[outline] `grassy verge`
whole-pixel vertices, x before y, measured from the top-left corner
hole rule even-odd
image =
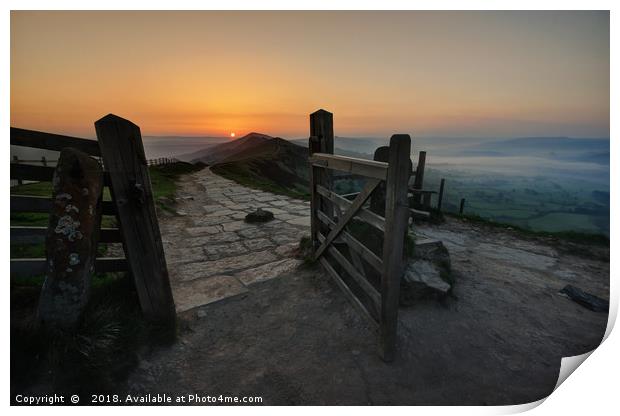
[[[201,170],[207,165],[200,163],[194,164],[183,162],[178,162],[167,165],[151,166],[149,171],[154,198],[157,201],[159,197],[173,198],[176,191],[176,182],[180,176]]]
[[[23,391],[34,385],[46,386],[56,392],[87,393],[103,393],[113,390],[137,361],[137,352],[157,341],[170,340],[159,328],[154,328],[143,319],[132,279],[125,273],[94,274],[91,300],[78,328],[73,333],[47,332],[38,327],[36,320],[36,310],[44,276],[11,277],[10,283],[11,305],[11,387],[14,392]],[[155,202],[161,197],[172,199],[176,190],[176,182],[180,175],[201,170],[204,166],[180,162],[168,165],[149,167]],[[48,226],[48,215],[44,213],[11,213],[11,226]],[[44,244],[11,244],[11,258],[37,258],[46,257]],[[52,193],[51,182],[42,182],[23,185],[11,188],[11,194],[49,197]],[[116,227],[114,216],[103,216],[102,227]],[[105,255],[108,246],[100,244],[98,248],[99,256]],[[107,187],[104,193],[104,200],[111,200]]]
[[[223,177],[234,181],[242,185],[250,188],[285,196],[307,201],[310,200],[310,195],[307,191],[303,191],[298,189],[291,189],[278,184],[266,178],[255,175],[251,172],[231,165],[220,165],[210,168],[213,172]]]
[[[102,393],[117,391],[119,385],[138,361],[138,352],[158,339],[158,329],[152,327],[143,320],[133,283],[129,275],[112,276],[108,274],[95,276],[91,300],[77,329],[71,332],[47,331],[37,325],[34,317],[39,295],[38,281],[33,280],[31,287],[22,283],[11,287],[11,393],[29,390],[30,386],[36,385],[48,392],[79,394]]]

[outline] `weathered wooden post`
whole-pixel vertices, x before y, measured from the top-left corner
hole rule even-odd
[[[381,284],[382,300],[380,322],[380,354],[385,361],[392,361],[395,355],[397,336],[397,328],[400,282],[404,268],[404,246],[409,214],[409,210],[407,196],[408,192],[411,140],[409,135],[393,135],[390,140],[387,177],[386,184],[385,231],[383,249],[383,272]]]
[[[383,181],[375,190],[371,196],[370,205],[370,210],[376,213],[381,216],[385,215],[386,194],[385,187],[386,185]],[[389,146],[382,146],[377,148],[373,156],[373,160],[387,163],[389,158]],[[412,173],[412,163],[409,157],[408,164],[408,169],[407,167],[409,178]]]
[[[459,214],[462,215],[464,211],[465,202],[465,198],[462,198],[460,202]]]
[[[440,213],[441,212],[442,206],[443,196],[445,183],[445,179],[443,177],[440,182],[439,194],[438,195],[437,209]]]
[[[15,164],[19,163],[19,159],[17,155],[16,155],[12,157]],[[22,185],[23,183],[22,179],[21,178],[17,178],[17,185]]]
[[[418,157],[418,163],[416,169],[416,173],[413,188],[418,190],[422,190],[423,188],[424,175],[426,155],[426,151],[420,151]],[[415,193],[413,196],[414,203],[419,205],[422,201],[422,193]]]
[[[50,219],[46,239],[46,277],[42,289],[38,309],[38,316],[43,325],[51,329],[71,330],[77,325],[89,299],[101,218],[101,205],[103,182],[103,172],[99,163],[87,154],[72,148],[64,148],[61,153],[54,174]]]
[[[117,208],[119,221],[123,236],[123,243],[130,270],[134,278],[142,310],[147,319],[173,328],[176,323],[176,314],[162,242],[154,204],[150,178],[139,127],[129,121],[112,114],[110,114],[95,122],[95,126],[101,152],[111,180],[111,188]]]
[[[315,153],[324,153],[333,154],[334,148],[333,113],[320,109],[310,115],[310,128],[309,151],[310,156]],[[328,216],[333,219],[334,213],[333,206],[326,201],[321,200],[320,196],[316,191],[316,185],[319,184],[331,190],[331,173],[326,169],[313,168],[310,164],[311,210],[311,229],[313,245],[315,251],[319,246],[317,235],[317,231],[321,228],[321,224],[317,220],[316,213],[319,209]]]

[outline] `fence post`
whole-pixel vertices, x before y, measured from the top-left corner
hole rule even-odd
[[[99,163],[87,154],[72,148],[64,148],[61,153],[54,174],[50,218],[46,238],[46,275],[38,306],[38,319],[49,328],[70,330],[74,328],[87,305],[90,295],[92,276],[96,256],[101,217],[101,206],[103,183],[103,172]]]
[[[382,295],[380,337],[379,347],[382,358],[386,361],[392,361],[395,355],[397,335],[397,328],[400,282],[404,268],[404,246],[409,214],[409,210],[407,196],[408,192],[411,140],[409,135],[393,135],[390,140],[386,189],[385,228],[383,251],[383,272],[381,284],[381,291]]]
[[[133,275],[141,306],[145,317],[154,322],[173,328],[176,323],[176,314],[162,242],[154,204],[150,178],[139,127],[129,121],[112,114],[110,114],[94,123],[102,155],[111,180],[111,189],[118,212],[118,217],[123,236],[123,242],[130,271]]]
[[[465,202],[465,198],[462,198],[460,202],[459,214],[462,215],[464,211]]]
[[[443,194],[444,192],[445,180],[443,177],[440,182],[439,194],[438,195],[437,209],[440,213],[441,212],[442,206]]]
[[[416,169],[416,173],[413,188],[421,190],[423,189],[423,185],[425,165],[426,155],[426,151],[419,151],[418,162]],[[416,204],[421,204],[422,194],[419,193],[414,195],[413,199]]]
[[[333,154],[334,148],[333,114],[322,109],[310,114],[310,128],[309,151],[310,156],[314,153],[324,153]],[[319,209],[328,216],[333,219],[333,207],[327,201],[323,201],[318,193],[316,193],[316,185],[319,184],[331,190],[331,173],[326,169],[315,168],[310,165],[311,207],[311,229],[313,245],[315,251],[319,246],[317,236],[317,232],[321,226],[316,217],[316,213]]]
[[[313,249],[312,251],[313,255],[319,245],[318,237],[317,233],[319,224],[317,216],[318,208],[320,204],[320,197],[316,190],[316,186],[319,182],[318,168],[315,167],[309,162],[309,179],[311,210],[310,214],[311,216],[311,240]],[[312,157],[313,153],[319,152],[320,146],[319,141],[317,137],[311,136],[309,139],[309,157]]]
[[[21,185],[23,184],[23,180],[21,178],[17,178],[17,185]],[[19,159],[18,156],[15,155],[13,158],[14,163],[19,163]]]

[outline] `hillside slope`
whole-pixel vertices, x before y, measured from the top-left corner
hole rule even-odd
[[[272,139],[272,137],[258,133],[252,133],[235,140],[214,145],[186,155],[184,157],[194,163],[199,161],[211,165],[223,161],[227,158],[232,156],[239,152],[246,151]]]
[[[303,198],[307,195],[309,181],[307,161],[307,149],[280,138],[275,138],[259,133],[251,133],[241,138],[215,146],[196,153],[193,162],[202,162],[210,165],[213,172],[247,185],[275,191]]]

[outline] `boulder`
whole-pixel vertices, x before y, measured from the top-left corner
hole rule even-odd
[[[270,221],[274,219],[274,214],[270,211],[264,210],[259,208],[256,210],[246,215],[245,220],[246,222],[251,223],[266,222]]]
[[[401,283],[400,298],[400,304],[407,306],[412,304],[417,300],[425,298],[441,298],[448,295],[454,283],[451,274],[451,266],[449,252],[440,240],[422,239],[416,240],[413,255],[408,259]]]

